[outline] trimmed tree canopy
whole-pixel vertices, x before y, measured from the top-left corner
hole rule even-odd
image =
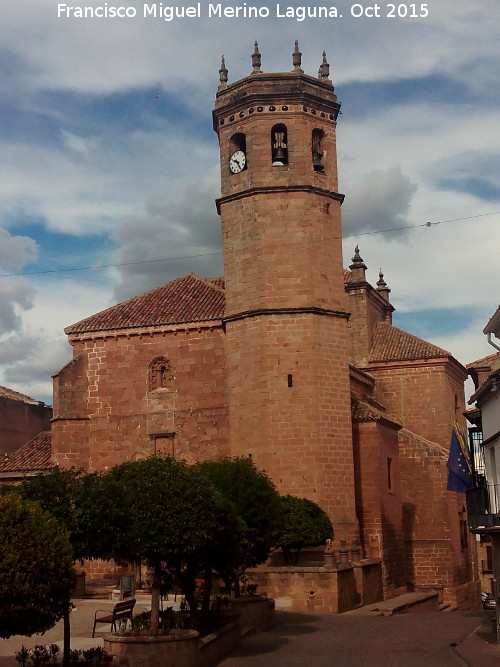
[[[17,489],[25,499],[38,501],[45,511],[49,512],[68,532],[73,551],[73,560],[81,560],[101,557],[103,549],[101,542],[107,538],[103,528],[108,509],[107,505],[112,503],[101,494],[100,476],[95,473],[88,473],[78,469],[62,469],[56,468],[45,474],[25,479]]]
[[[266,560],[271,547],[279,519],[279,495],[269,477],[255,466],[251,458],[240,458],[224,459],[202,463],[198,466],[208,477],[223,497],[233,505],[241,521],[227,537],[225,549],[221,555],[220,563],[214,565],[223,577],[229,573],[220,571],[225,567],[233,570],[233,580],[238,572],[257,565]]]
[[[17,493],[0,496],[0,637],[6,638],[18,634],[30,636],[48,630],[62,617],[73,585],[72,553],[71,546],[64,530],[54,518],[42,510],[38,503],[23,500]]]
[[[326,540],[333,537],[333,526],[326,512],[318,505],[309,499],[296,497],[291,495],[281,496],[282,516],[282,522],[280,528],[275,537],[274,544],[282,548],[287,564],[296,564],[301,550],[304,546],[317,546],[325,544]],[[294,559],[292,557],[292,550],[296,550]]]
[[[145,558],[151,561],[166,560],[170,557],[188,554],[204,546],[207,540],[211,538],[216,527],[217,515],[216,509],[217,499],[214,488],[198,471],[182,462],[168,457],[151,457],[144,460],[124,463],[113,468],[102,478],[105,495],[112,498],[116,509],[110,518],[109,558],[131,560]]]
[[[180,573],[182,563],[186,566],[185,579],[183,589],[192,610],[194,610],[193,592],[196,573],[188,565],[198,561],[198,554],[213,540],[221,514],[218,494],[211,483],[196,469],[172,458],[152,457],[144,460],[124,463],[113,468],[102,478],[105,495],[114,500],[114,510],[108,515],[109,545],[108,558],[131,561],[145,558],[154,571],[152,589],[151,612],[151,631],[154,635],[158,630],[161,577],[164,565]]]

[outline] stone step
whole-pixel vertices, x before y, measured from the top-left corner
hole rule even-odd
[[[438,611],[439,607],[438,596],[438,592],[411,592],[389,599],[368,605],[346,612],[342,615],[358,615],[381,616],[388,616],[405,613],[416,613]]]

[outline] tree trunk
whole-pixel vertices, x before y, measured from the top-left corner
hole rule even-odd
[[[189,606],[190,614],[191,616],[195,616],[197,612],[197,606],[194,597],[194,593],[196,585],[196,581],[195,576],[196,572],[189,565],[183,569],[179,567],[177,570],[177,577],[180,583],[186,601]]]
[[[210,564],[207,564],[205,568],[204,575],[204,580],[202,600],[202,612],[208,613],[210,609],[210,601],[212,585],[212,568]]]
[[[155,636],[158,634],[159,622],[160,592],[162,580],[161,573],[161,563],[155,563],[154,568],[153,581],[151,589],[151,612],[150,627],[151,635]]]
[[[69,596],[65,605],[63,620],[63,667],[68,667],[70,663],[71,640],[70,617],[71,600]]]

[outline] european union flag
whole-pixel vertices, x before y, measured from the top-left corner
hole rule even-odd
[[[449,456],[447,464],[448,474],[447,490],[460,492],[464,492],[472,488],[472,472],[467,449],[465,439],[459,429],[455,427],[452,432]]]

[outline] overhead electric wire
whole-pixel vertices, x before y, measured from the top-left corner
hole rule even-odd
[[[92,266],[67,268],[51,269],[16,273],[6,274],[0,274],[0,277],[9,277],[53,273],[77,271],[91,270],[115,267],[136,265],[186,259],[219,255],[221,255],[222,251],[211,253],[205,253],[193,255],[147,260],[142,260],[134,262],[126,262],[110,264],[104,264]]]
[[[495,215],[500,213],[499,211],[492,212],[470,216],[434,222],[428,221],[426,223],[382,230],[371,231],[345,235],[341,238],[347,238],[385,233],[395,231],[399,231],[413,229],[421,227],[429,227],[447,223],[467,220],[487,216]]]
[[[0,274],[0,278],[7,277],[17,277],[29,275],[39,275],[55,273],[92,270],[125,266],[129,266],[197,258],[222,255],[222,251],[214,252],[149,260],[143,260],[132,262],[125,262],[101,265],[81,267],[51,269],[4,274]],[[362,232],[351,234],[343,235],[343,239],[363,236],[367,236],[407,230],[423,227],[430,227],[448,223],[474,219],[494,215],[500,214],[500,210],[492,212],[434,222],[430,221],[420,224],[387,229]]]

